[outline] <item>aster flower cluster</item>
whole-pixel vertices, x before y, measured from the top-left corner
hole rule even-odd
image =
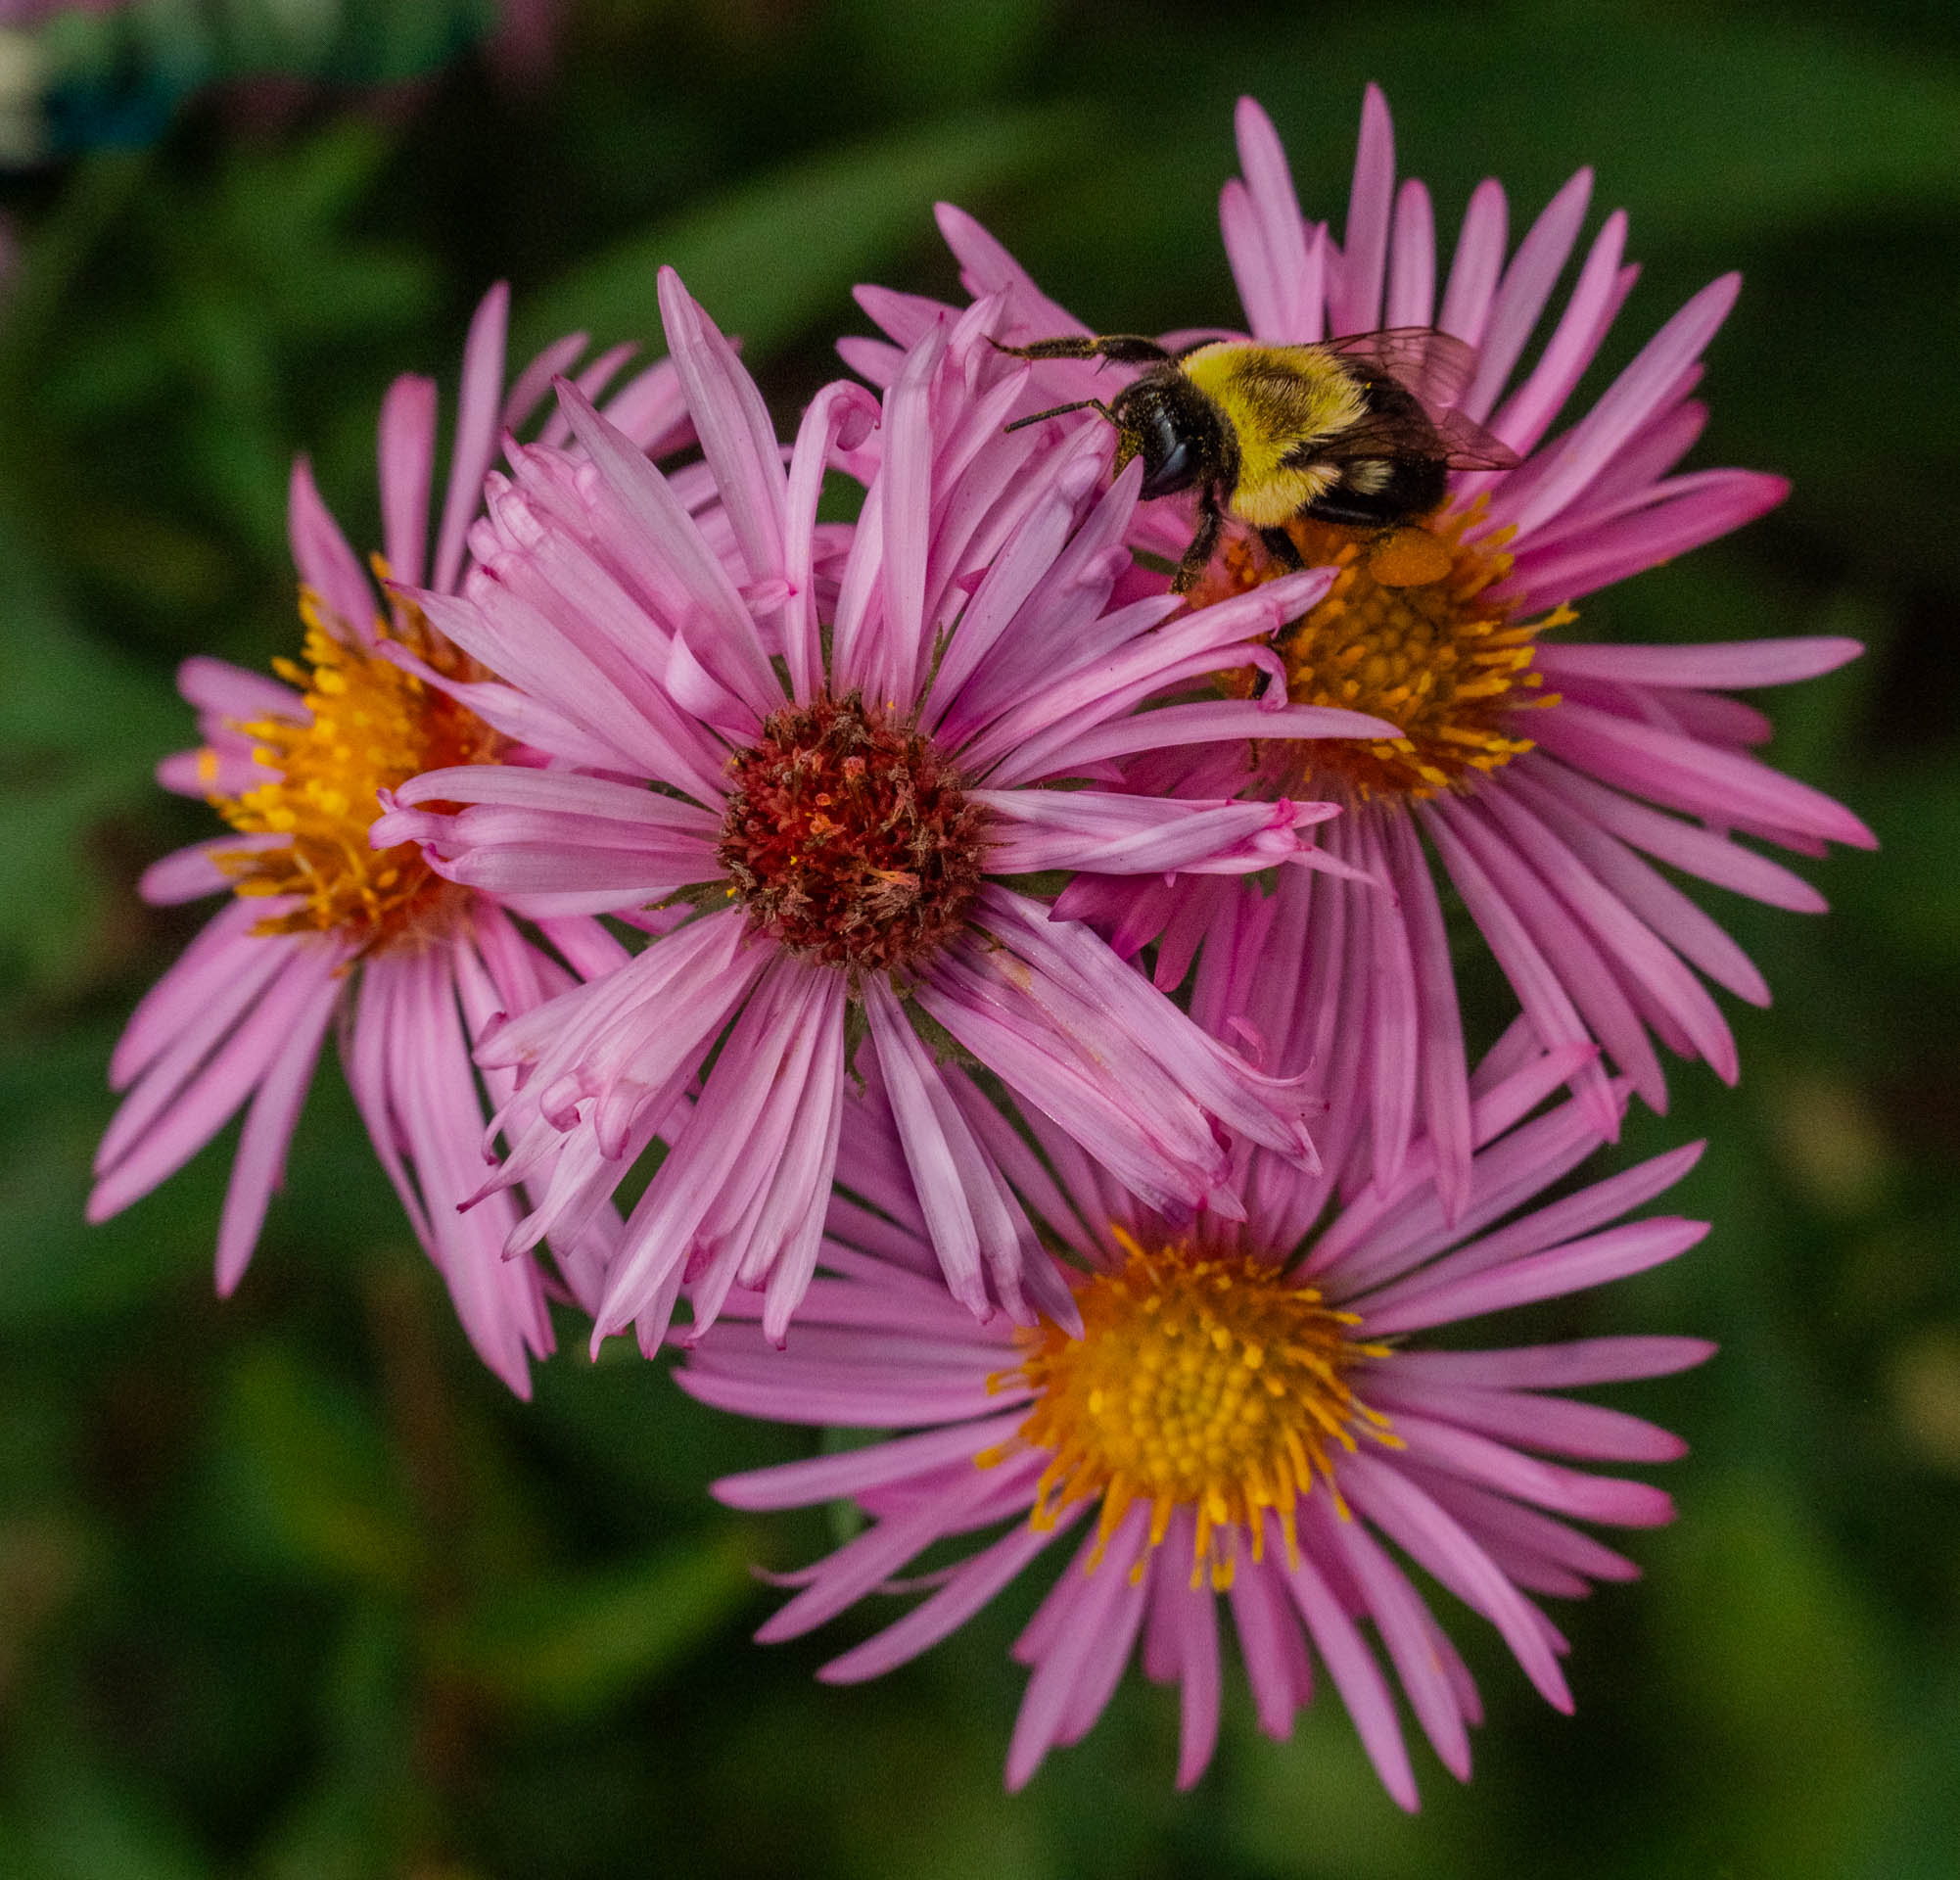
[[[1371,90],[1342,236],[1304,216],[1273,127],[1248,100],[1220,214],[1251,343],[1291,349],[1384,327],[1441,331],[1475,361],[1454,401],[1516,464],[1457,471],[1411,551],[1311,517],[1227,536],[1189,593],[1171,580],[1197,524],[1189,503],[1155,499],[1099,406],[1104,360],[1018,356],[1012,349],[1085,333],[976,222],[942,209],[967,304],[862,290],[874,323],[785,443],[734,348],[671,271],[658,284],[670,358],[606,396],[625,359],[563,340],[504,386],[502,290],[477,314],[433,557],[434,386],[403,378],[383,403],[379,457],[385,550],[365,572],[300,466],[291,494],[304,658],[274,681],[199,658],[181,676],[205,739],[162,774],[230,825],[144,877],[151,899],[229,898],[132,1018],[111,1071],[127,1095],[101,1148],[95,1217],[127,1206],[246,1110],[216,1252],[221,1290],[244,1274],[329,1027],[379,1157],[479,1352],[521,1394],[559,1302],[678,1363],[685,1390],[735,1415],[889,1432],[880,1441],[716,1483],[736,1508],[854,1503],[861,1530],[801,1574],[764,1639],[815,1630],[930,1556],[918,1603],[823,1668],[828,1681],[867,1678],[929,1649],[1075,1533],[1014,1655],[1032,1669],[1005,1764],[1010,1787],[1096,1723],[1131,1658],[1180,1692],[1180,1785],[1199,1777],[1218,1738],[1226,1612],[1263,1727],[1284,1737],[1323,1666],[1390,1795],[1417,1805],[1402,1704],[1448,1770],[1467,1777],[1478,1691],[1410,1565],[1494,1628],[1547,1701],[1569,1709],[1562,1637],[1540,1604],[1638,1569],[1575,1523],[1643,1528],[1672,1515],[1658,1488],[1578,1465],[1664,1462],[1678,1439],[1571,1390],[1685,1369],[1713,1347],[1676,1335],[1473,1347],[1431,1334],[1671,1260],[1707,1229],[1639,1210],[1694,1165],[1699,1145],[1551,1194],[1665,1085],[1657,1045],[1736,1078],[1736,1048],[1709,985],[1762,1003],[1767,985],[1714,919],[1656,865],[1796,911],[1823,902],[1752,840],[1806,854],[1872,839],[1851,814],[1754,756],[1769,722],[1730,693],[1822,674],[1858,650],[1836,638],[1657,647],[1574,643],[1575,602],[1762,514],[1784,486],[1751,470],[1676,471],[1706,416],[1692,394],[1738,283],[1718,280],[1664,323],[1587,412],[1557,427],[1634,282],[1617,212],[1597,232],[1528,371],[1518,371],[1579,240],[1592,179],[1575,176],[1512,249],[1500,186],[1475,191],[1445,272],[1423,185],[1397,178],[1386,104]],[[1450,957],[1455,911],[1501,966],[1517,1008],[1498,1044],[1472,1063]],[[820,497],[855,489],[855,521],[819,522]]]

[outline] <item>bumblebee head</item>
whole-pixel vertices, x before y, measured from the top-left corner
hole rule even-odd
[[[1215,403],[1178,369],[1169,366],[1143,374],[1115,398],[1109,411],[1121,438],[1114,466],[1119,470],[1134,457],[1142,456],[1144,472],[1140,494],[1143,498],[1160,497],[1218,480],[1226,468],[1225,423]]]

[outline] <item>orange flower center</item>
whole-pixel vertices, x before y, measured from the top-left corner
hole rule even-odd
[[[1396,1447],[1386,1418],[1357,1400],[1347,1375],[1362,1361],[1388,1357],[1388,1346],[1356,1340],[1357,1316],[1331,1309],[1314,1289],[1290,1283],[1279,1265],[1181,1239],[1149,1248],[1114,1228],[1127,1256],[1122,1267],[1085,1280],[1077,1293],[1085,1331],[1076,1340],[1050,1325],[1020,1335],[1027,1347],[1019,1369],[995,1381],[1032,1386],[1038,1394],[1017,1441],[1050,1450],[1031,1518],[1037,1528],[1051,1526],[1062,1509],[1087,1497],[1102,1498],[1095,1562],[1134,1502],[1150,1504],[1149,1546],[1161,1544],[1179,1508],[1195,1513],[1193,1586],[1209,1564],[1213,1585],[1229,1585],[1241,1539],[1262,1559],[1266,1510],[1278,1515],[1290,1562],[1297,1562],[1295,1506],[1320,1479],[1336,1500],[1330,1446],[1353,1450],[1358,1434]],[[984,1467],[1009,1451],[983,1456]]]
[[[236,830],[286,837],[280,846],[217,855],[240,897],[298,896],[301,905],[260,921],[257,932],[336,931],[351,936],[363,949],[426,935],[446,925],[463,895],[429,870],[412,842],[378,852],[368,843],[368,829],[380,813],[377,795],[427,770],[494,760],[504,741],[461,705],[378,654],[328,632],[316,597],[303,588],[301,611],[306,626],[303,664],[277,659],[274,670],[303,693],[304,715],[269,717],[238,725],[255,742],[255,759],[279,775],[234,798],[212,794],[211,803]],[[397,621],[396,637],[444,675],[466,676],[469,662],[410,614]]]
[[[1305,740],[1293,745],[1300,773],[1286,780],[1328,792],[1330,782],[1345,782],[1356,797],[1426,797],[1501,767],[1532,746],[1516,714],[1558,702],[1533,667],[1536,635],[1576,618],[1563,606],[1533,622],[1514,622],[1504,602],[1484,597],[1511,570],[1507,530],[1470,537],[1480,509],[1474,504],[1371,540],[1334,526],[1298,518],[1286,527],[1307,567],[1334,567],[1335,579],[1323,600],[1274,636],[1294,703],[1346,708],[1380,717],[1402,728],[1397,739]],[[1196,606],[1243,592],[1284,571],[1253,537],[1231,537],[1192,597]],[[1242,696],[1251,689],[1251,673],[1226,676],[1225,689]]]

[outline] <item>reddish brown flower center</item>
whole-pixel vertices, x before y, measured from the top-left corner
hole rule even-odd
[[[855,694],[840,701],[821,696],[809,707],[786,707],[770,716],[759,743],[731,761],[734,782],[718,853],[734,890],[748,905],[752,928],[790,950],[832,964],[884,972],[912,964],[956,934],[982,877],[984,812],[965,798],[957,775],[924,735],[897,726]]]

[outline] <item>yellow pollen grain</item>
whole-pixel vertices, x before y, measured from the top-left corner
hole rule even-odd
[[[1354,1449],[1357,1434],[1397,1447],[1386,1418],[1357,1399],[1349,1376],[1362,1361],[1387,1358],[1390,1347],[1356,1338],[1357,1316],[1329,1307],[1316,1290],[1288,1283],[1280,1267],[1243,1253],[1203,1247],[1186,1239],[1148,1248],[1121,1229],[1112,1229],[1126,1256],[1121,1266],[1089,1279],[1077,1292],[1085,1332],[1075,1340],[1051,1326],[1022,1335],[1026,1347],[1020,1368],[991,1380],[993,1387],[1031,1386],[1037,1396],[1014,1444],[979,1458],[984,1467],[1026,1445],[1050,1451],[1030,1518],[1036,1528],[1050,1528],[1072,1503],[1101,1499],[1092,1571],[1130,1506],[1149,1505],[1148,1546],[1161,1545],[1180,1507],[1195,1516],[1191,1584],[1229,1585],[1241,1546],[1263,1558],[1267,1511],[1277,1516],[1290,1565],[1297,1565],[1296,1505],[1321,1480],[1340,1509],[1329,1446]]]
[[[1306,740],[1289,747],[1301,768],[1298,783],[1323,789],[1343,781],[1357,797],[1427,797],[1502,767],[1533,747],[1515,715],[1558,703],[1533,667],[1537,634],[1576,618],[1563,605],[1535,622],[1513,622],[1505,603],[1483,598],[1512,569],[1508,529],[1477,533],[1481,501],[1373,542],[1352,531],[1298,518],[1286,528],[1307,566],[1334,568],[1332,587],[1312,610],[1275,634],[1273,643],[1285,666],[1291,702],[1355,710],[1386,719],[1402,728],[1401,738]],[[1253,538],[1231,538],[1192,598],[1197,606],[1244,591],[1284,571]],[[1243,696],[1255,682],[1249,671],[1220,676],[1225,690]]]
[[[426,867],[413,843],[379,852],[369,846],[368,829],[380,813],[377,794],[428,770],[493,760],[503,741],[468,710],[369,648],[351,644],[329,630],[316,595],[303,588],[300,611],[305,626],[303,664],[278,658],[273,669],[303,694],[304,717],[272,717],[241,723],[235,728],[253,740],[255,761],[277,776],[234,797],[212,791],[209,799],[235,830],[287,837],[282,845],[215,856],[240,897],[297,896],[301,905],[261,921],[255,932],[337,931],[365,947],[426,933],[438,925],[454,892]],[[462,678],[467,663],[405,609],[396,623],[397,635],[426,661]],[[198,774],[208,784],[216,780],[216,753],[201,753]]]

